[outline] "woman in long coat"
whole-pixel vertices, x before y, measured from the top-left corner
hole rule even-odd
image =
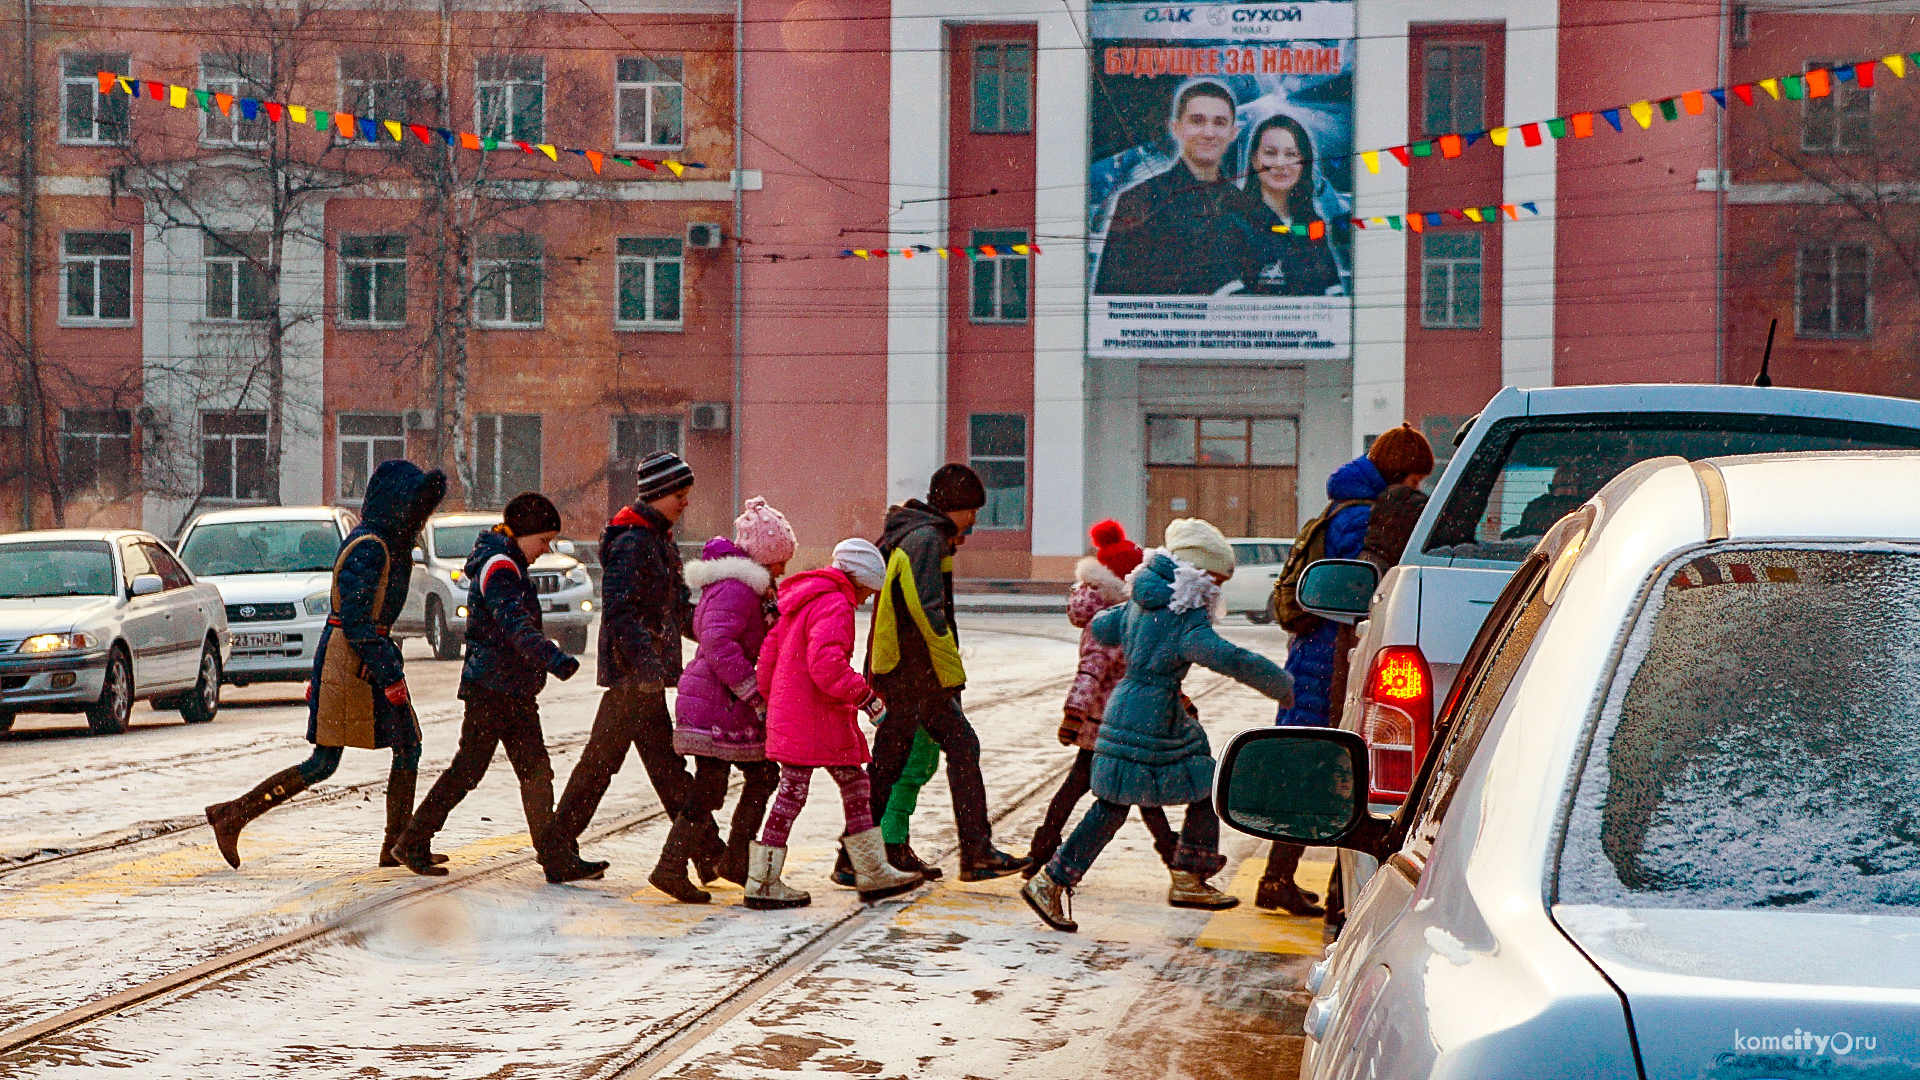
[[[390,849],[411,818],[422,741],[405,679],[401,651],[389,635],[390,625],[402,610],[408,594],[413,550],[425,522],[445,496],[446,478],[438,469],[427,473],[409,461],[393,459],[380,464],[368,481],[362,521],[346,538],[334,566],[331,614],[321,635],[308,694],[309,718],[307,738],[315,747],[308,760],[270,776],[241,798],[205,808],[221,853],[232,867],[241,865],[237,844],[243,826],[273,807],[333,775],[347,746],[392,750],[392,763],[386,795],[386,828],[378,865],[399,866]]]
[[[1291,678],[1273,662],[1224,640],[1212,629],[1210,610],[1220,584],[1233,574],[1232,549],[1214,526],[1198,519],[1180,519],[1168,526],[1166,550],[1152,552],[1130,578],[1131,602],[1101,613],[1089,626],[1095,640],[1124,648],[1127,674],[1108,700],[1096,747],[1090,782],[1096,801],[1043,871],[1027,883],[1021,895],[1049,925],[1066,930],[1078,929],[1065,907],[1065,898],[1125,821],[1131,807],[1187,807],[1172,865],[1174,883],[1168,901],[1176,906],[1216,909],[1233,906],[1238,900],[1210,887],[1205,880],[1225,866],[1218,852],[1219,822],[1210,802],[1214,763],[1206,733],[1181,700],[1180,685],[1194,663],[1231,677],[1280,702],[1291,698]]]

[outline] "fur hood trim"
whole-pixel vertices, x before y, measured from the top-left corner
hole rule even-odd
[[[1095,557],[1090,556],[1081,558],[1074,569],[1075,583],[1093,586],[1109,606],[1125,602],[1129,595],[1126,583]]]
[[[1157,557],[1162,556],[1175,567],[1170,586],[1172,595],[1166,607],[1176,614],[1197,609],[1210,609],[1220,592],[1220,586],[1204,571],[1187,562],[1174,557],[1164,547],[1145,550],[1141,565],[1127,577],[1127,583],[1130,595],[1143,575],[1160,576],[1155,569]]]
[[[745,584],[758,595],[765,596],[773,584],[768,569],[747,558],[736,556],[690,562],[685,566],[684,575],[689,588],[698,590],[726,579],[737,580]]]

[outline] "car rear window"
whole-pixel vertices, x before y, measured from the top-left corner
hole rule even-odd
[[[1782,452],[1920,448],[1920,431],[1884,425],[1826,419],[1722,413],[1615,413],[1511,418],[1493,424],[1451,492],[1423,548],[1426,553],[1446,557],[1519,563],[1555,520],[1579,506],[1616,474],[1643,460],[1671,455],[1693,460],[1711,457]]]
[[[1913,914],[1920,901],[1920,700],[1910,690],[1920,679],[1920,548],[1883,544],[1870,547],[1727,546],[1667,566],[1631,636],[1602,708],[1573,799],[1557,872],[1558,902],[1640,908],[1771,909]]]

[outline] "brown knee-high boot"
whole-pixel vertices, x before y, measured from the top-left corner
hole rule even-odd
[[[1295,916],[1322,916],[1325,910],[1315,903],[1318,898],[1315,894],[1301,890],[1294,881],[1294,874],[1304,850],[1303,846],[1276,842],[1273,846],[1256,895],[1255,906],[1268,910],[1283,910]]]
[[[695,850],[695,845],[702,843],[705,837],[704,828],[711,824],[711,817],[704,811],[684,812],[675,818],[656,867],[649,876],[649,884],[682,902],[702,904],[710,901],[712,895],[693,884],[687,875],[688,863]]]
[[[281,802],[306,789],[310,785],[298,767],[292,767],[272,775],[239,799],[206,807],[205,814],[214,832],[218,849],[231,867],[238,868],[241,863],[236,843],[244,826]]]

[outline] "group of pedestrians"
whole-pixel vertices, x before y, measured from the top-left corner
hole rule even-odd
[[[649,883],[682,903],[708,903],[716,879],[743,885],[750,909],[805,906],[811,896],[784,883],[787,839],[819,768],[839,790],[845,822],[834,879],[872,901],[942,876],[911,848],[909,822],[921,788],[945,761],[965,882],[1026,872],[1022,896],[1051,927],[1075,929],[1066,899],[1136,807],[1170,876],[1169,904],[1215,910],[1238,902],[1207,882],[1225,866],[1211,797],[1212,749],[1181,681],[1194,663],[1228,675],[1279,702],[1282,723],[1299,723],[1303,703],[1327,723],[1326,659],[1338,636],[1297,622],[1286,668],[1221,638],[1210,624],[1219,586],[1234,574],[1233,547],[1204,519],[1174,520],[1160,549],[1143,550],[1112,520],[1090,530],[1095,554],[1078,564],[1067,617],[1082,630],[1079,666],[1057,735],[1076,757],[1023,858],[997,849],[992,836],[978,738],[961,705],[966,678],[955,617],[952,564],[987,496],[978,475],[954,463],[935,472],[926,497],[889,508],[880,540],[842,539],[826,567],[786,576],[798,542],[786,517],[760,497],[747,500],[730,536],[708,539],[699,560],[683,566],[673,533],[695,487],[692,469],[666,451],[639,463],[636,500],[610,521],[601,537],[602,605],[597,671],[603,692],[587,744],[557,801],[536,700],[548,677],[572,678],[580,664],[546,637],[529,569],[561,532],[561,514],[543,494],[524,492],[507,503],[501,524],[479,536],[463,571],[469,584],[460,741],[450,765],[414,807],[421,734],[390,627],[407,598],[407,554],[447,489],[444,475],[398,460],[382,463],[369,480],[363,517],[335,558],[332,606],[308,690],[310,758],[207,812],[221,855],[238,868],[241,830],[266,811],[333,774],[346,746],[392,751],[381,864],[437,876],[449,872],[431,842],[504,745],[539,863],[552,884],[603,877],[609,863],[581,858],[579,841],[632,746],[671,824]],[[1301,536],[1334,557],[1371,532],[1349,512],[1398,486],[1413,496],[1433,457],[1418,433],[1403,427],[1329,481],[1335,504]],[[1276,846],[1258,904],[1319,914],[1290,878],[1298,850]],[[864,663],[854,663],[855,611],[876,599]],[[724,836],[718,822],[735,769],[743,780]],[[1066,822],[1087,793],[1095,800],[1069,833]],[[1164,809],[1185,808],[1176,833]],[[696,643],[683,671],[682,639]]]

